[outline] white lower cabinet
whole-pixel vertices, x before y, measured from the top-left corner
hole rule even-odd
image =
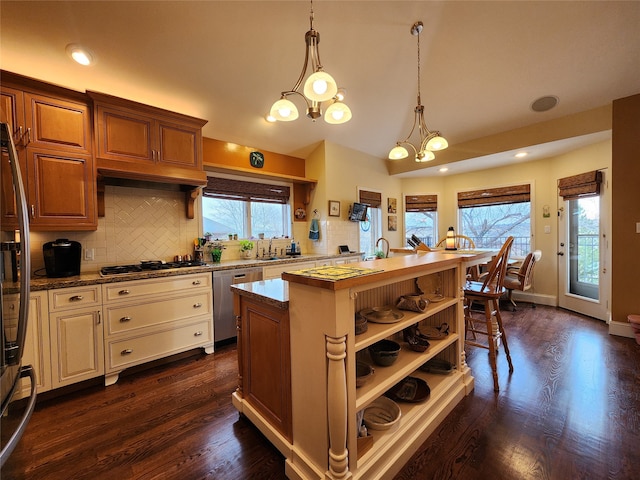
[[[210,273],[195,274],[130,281],[106,284],[102,285],[103,307],[105,321],[106,385],[116,383],[120,372],[126,368],[202,346],[208,354],[213,352],[213,293]]]
[[[31,365],[35,372],[37,392],[41,393],[51,389],[51,373],[50,350],[48,316],[48,299],[46,290],[30,293],[29,313],[22,362],[22,366]],[[18,295],[8,295],[3,316],[8,326],[17,321]],[[13,398],[15,400],[29,396],[31,388],[29,378],[23,378]],[[18,333],[13,330],[7,330],[13,334]]]
[[[56,289],[48,291],[49,307],[49,332],[50,336],[52,388],[57,388],[93,378],[104,374],[104,349],[100,287],[96,285],[89,287]]]

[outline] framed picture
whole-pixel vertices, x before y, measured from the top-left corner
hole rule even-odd
[[[397,231],[397,216],[395,215],[389,215],[388,218],[388,231]]]
[[[338,201],[334,201],[330,200],[329,203],[329,216],[338,217],[340,216],[340,202]]]
[[[391,214],[396,214],[397,212],[397,202],[396,198],[393,198],[389,197],[388,200],[388,213]]]

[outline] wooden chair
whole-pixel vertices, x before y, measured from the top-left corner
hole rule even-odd
[[[456,248],[466,250],[475,248],[475,244],[473,240],[469,237],[462,235],[454,235]],[[467,278],[473,280],[477,280],[480,272],[478,265],[471,267],[467,270]],[[446,236],[440,239],[436,245],[436,247],[440,247],[445,246],[446,242]]]
[[[492,370],[494,383],[494,390],[499,392],[499,387],[496,360],[496,354],[499,341],[502,340],[509,365],[509,371],[513,373],[513,367],[507,341],[500,314],[499,301],[505,291],[504,284],[507,268],[507,263],[514,238],[510,236],[503,245],[500,251],[491,261],[488,272],[481,281],[467,281],[464,290],[465,312],[465,344],[489,349],[489,359]],[[471,307],[474,303],[483,305],[484,319],[474,318]],[[478,334],[487,336],[488,342],[484,344],[477,341]],[[470,332],[473,339],[466,339]]]
[[[474,249],[475,245],[474,241],[469,237],[464,235],[460,235],[456,234],[454,237],[456,242],[455,243],[456,248],[461,249]],[[445,246],[446,242],[446,236],[441,238],[436,245],[436,247],[440,247]]]
[[[532,284],[533,273],[535,265],[540,259],[542,254],[540,250],[536,250],[535,252],[530,252],[519,267],[508,267],[507,270],[504,282],[504,286],[508,293],[508,299],[513,307],[514,312],[517,306],[512,297],[513,290],[525,291],[530,289]]]

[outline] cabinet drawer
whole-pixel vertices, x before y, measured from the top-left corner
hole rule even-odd
[[[113,335],[125,332],[130,332],[142,328],[200,316],[207,315],[212,319],[212,293],[210,291],[176,297],[145,303],[111,306],[105,306],[104,310],[107,328],[106,335]]]
[[[97,306],[101,304],[101,291],[99,285],[90,285],[92,286],[57,289],[49,291],[49,306],[50,312],[54,312],[73,308],[91,306]]]
[[[103,285],[103,294],[105,303],[109,302],[124,301],[146,295],[154,295],[170,293],[175,293],[179,290],[187,290],[205,287],[211,291],[211,273],[201,273],[203,274],[182,275],[169,277],[130,281]]]
[[[208,319],[204,319],[198,322],[169,329],[155,333],[122,340],[107,341],[107,351],[108,371],[120,370],[136,364],[142,363],[183,351],[213,343],[212,322]]]

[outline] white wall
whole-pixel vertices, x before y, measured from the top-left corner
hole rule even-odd
[[[385,160],[329,142],[324,142],[307,158],[306,171],[307,177],[319,179],[318,185],[312,194],[312,199],[308,212],[319,211],[321,234],[319,242],[307,242],[308,250],[317,253],[337,253],[339,244],[348,244],[352,250],[358,247],[358,223],[348,221],[347,216],[350,205],[358,199],[357,194],[358,187],[382,192],[383,225],[382,235],[389,240],[392,247],[404,245],[403,236],[401,189],[401,180],[388,175]],[[398,207],[398,230],[390,233],[387,228],[387,201],[389,197],[396,198]],[[328,217],[328,200],[340,201],[340,217]]]
[[[404,179],[402,183],[403,195],[419,193],[438,194],[439,232],[441,237],[449,225],[457,226],[457,193],[461,191],[528,183],[532,183],[532,247],[543,251],[542,261],[536,267],[532,292],[540,295],[557,296],[557,280],[557,179],[593,170],[611,168],[611,141],[605,141],[561,155],[541,160],[516,164],[509,166],[455,175],[422,179]],[[549,205],[552,217],[542,218],[543,205]],[[544,233],[544,226],[549,226],[552,231],[548,234]]]

